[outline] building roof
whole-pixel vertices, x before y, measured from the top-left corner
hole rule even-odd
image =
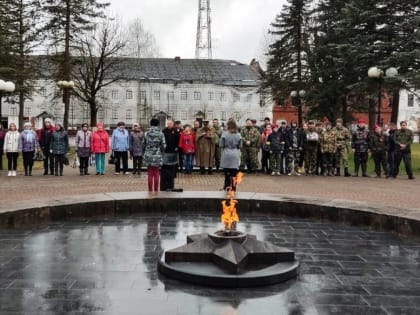
[[[121,64],[125,78],[145,81],[164,82],[214,83],[217,84],[239,86],[255,86],[259,84],[261,78],[259,73],[254,71],[252,67],[232,60],[210,59],[151,58],[124,58]]]

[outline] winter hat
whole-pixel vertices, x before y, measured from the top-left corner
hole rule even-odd
[[[357,123],[360,124],[364,124],[367,122],[362,118],[360,118]]]

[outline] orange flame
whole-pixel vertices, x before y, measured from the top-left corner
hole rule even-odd
[[[221,220],[227,230],[232,230],[236,229],[236,225],[239,221],[239,217],[236,210],[236,205],[238,202],[235,198],[235,190],[231,187],[227,187],[226,192],[226,198],[230,200],[222,200],[223,213],[221,217]],[[232,180],[233,187],[237,188],[237,185],[241,182],[243,177],[243,173],[239,172]]]

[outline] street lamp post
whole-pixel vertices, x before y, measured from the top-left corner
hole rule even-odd
[[[58,81],[57,84],[58,87],[63,90],[63,103],[65,103],[68,96],[69,97],[70,90],[74,89],[75,85],[73,81],[69,81],[61,80],[62,81]],[[66,123],[65,121],[64,123]]]
[[[9,81],[6,82],[2,80],[0,80],[0,122],[2,125],[2,100],[3,94],[7,93],[11,93],[14,92],[15,88],[15,84]]]
[[[368,77],[378,80],[378,100],[377,123],[378,125],[382,125],[381,112],[382,90],[382,86],[384,78],[387,77],[392,78],[398,75],[398,71],[395,67],[391,67],[387,69],[386,68],[385,74],[383,70],[375,66],[368,69]]]
[[[306,95],[306,91],[304,90],[297,91],[293,90],[294,91],[291,91],[290,95],[292,102],[293,105],[297,107],[298,111],[298,122],[300,128],[302,125],[303,120],[302,117],[302,100],[305,96]]]

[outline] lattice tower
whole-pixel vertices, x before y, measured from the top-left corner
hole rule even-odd
[[[211,29],[211,17],[210,0],[198,0],[199,7],[197,27],[196,40],[196,46],[195,59],[212,59]]]

